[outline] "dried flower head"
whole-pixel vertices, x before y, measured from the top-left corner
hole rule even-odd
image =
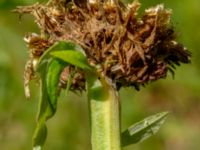
[[[28,13],[33,15],[41,31],[40,35],[36,35],[32,34],[26,41],[30,50],[31,61],[41,56],[46,49],[56,42],[61,40],[74,42],[80,45],[84,50],[89,63],[94,66],[98,66],[99,70],[106,76],[110,78],[115,83],[118,89],[123,86],[135,86],[136,88],[149,82],[155,80],[165,77],[168,70],[173,72],[174,64],[178,65],[181,63],[190,63],[190,52],[178,42],[176,42],[176,37],[173,28],[170,23],[171,10],[165,9],[163,5],[159,5],[145,10],[145,11],[141,17],[137,17],[137,13],[140,6],[140,3],[136,0],[133,3],[126,6],[118,0],[108,1],[100,1],[96,0],[92,1],[80,0],[51,0],[45,5],[37,4],[30,6],[22,7],[18,7],[16,11],[20,13]],[[84,74],[79,70],[75,70],[72,88],[81,90],[85,88],[85,83]],[[63,72],[61,78],[62,80],[61,85],[66,84],[69,71],[74,71],[73,66],[68,66]],[[30,80],[34,70],[29,68],[25,72],[25,85]]]

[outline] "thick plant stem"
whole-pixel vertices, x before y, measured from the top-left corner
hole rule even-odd
[[[117,92],[110,80],[100,75],[93,74],[89,74],[88,76],[87,74],[87,86],[89,105],[90,112],[91,128],[91,136],[92,150],[121,150],[120,135],[120,108],[119,97]]]

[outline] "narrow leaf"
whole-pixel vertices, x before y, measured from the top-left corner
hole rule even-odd
[[[36,150],[36,147],[41,147],[45,142],[47,135],[47,128],[45,122],[42,121],[38,123],[33,136],[33,144],[34,148],[33,149],[35,148]]]
[[[86,57],[81,52],[72,50],[67,50],[65,51],[59,51],[51,52],[51,55],[64,61],[68,63],[84,70],[86,70],[91,71],[92,69],[92,68],[88,63]]]
[[[167,112],[162,112],[144,119],[144,120],[141,121],[137,123],[130,127],[121,134],[121,138],[122,146],[127,146],[131,144],[133,144],[144,141],[146,139],[158,132],[159,129],[166,119],[169,113]]]
[[[39,75],[40,73],[40,94],[39,101],[38,112],[37,119],[38,121],[42,119],[42,117],[45,113],[46,109],[47,111],[48,103],[48,97],[46,85],[46,74],[48,71],[48,67],[47,69],[48,63],[47,62],[43,63],[40,67],[41,67],[40,70]]]
[[[38,116],[37,121],[37,125],[34,133],[33,140],[33,144],[34,148],[32,149],[35,149],[42,146],[43,145],[45,141],[47,136],[47,132],[46,121],[54,115],[56,111],[57,103],[57,99],[59,95],[60,92],[58,86],[59,81],[61,72],[66,65],[66,64],[61,61],[57,59],[51,59],[51,61],[49,62],[43,63],[42,67],[41,65],[40,73],[41,83],[40,82],[41,90],[41,94],[39,104]]]
[[[47,133],[45,121],[46,121],[46,115],[44,114],[49,114],[51,112],[49,108],[48,97],[46,87],[45,81],[47,69],[47,62],[41,65],[40,74],[40,92],[39,107],[38,111],[37,124],[34,132],[33,139],[33,149],[36,149],[36,147],[41,147],[44,143],[46,139]]]
[[[50,104],[52,108],[52,112],[55,113],[57,105],[57,99],[60,93],[60,88],[58,86],[60,79],[60,75],[64,68],[65,67],[67,66],[66,63],[63,62],[57,59],[53,59],[49,64],[48,69],[46,80],[47,89],[48,99]]]
[[[87,62],[87,60],[84,55],[81,51],[82,49],[78,45],[74,44],[74,43],[61,41],[57,43],[51,47],[47,50],[46,51],[39,60],[39,62],[37,66],[37,71],[40,75],[40,80],[41,93],[39,103],[39,107],[37,121],[37,125],[34,133],[33,140],[33,148],[34,150],[39,149],[42,147],[45,141],[47,136],[47,132],[46,121],[54,115],[56,111],[57,105],[57,99],[59,95],[60,91],[60,90],[58,86],[60,75],[63,69],[67,66],[67,62],[71,63],[71,64],[86,70],[92,69],[91,68]],[[64,52],[68,51],[70,52],[66,55],[69,56],[68,61],[57,59],[61,54],[62,56]],[[50,54],[55,53],[56,58],[52,58]],[[71,80],[69,83],[68,81],[68,89],[70,85]]]

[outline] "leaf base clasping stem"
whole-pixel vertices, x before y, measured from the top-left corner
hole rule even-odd
[[[104,76],[97,74],[99,75],[97,75],[93,73],[88,73],[87,76],[87,86],[89,105],[90,114],[91,126],[91,136],[92,150],[121,150],[120,133],[120,108],[119,97],[117,92],[113,84],[109,79]]]

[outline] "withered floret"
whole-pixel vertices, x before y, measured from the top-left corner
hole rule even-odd
[[[36,4],[32,6],[20,7],[16,10],[21,13],[29,13],[33,15],[41,31],[38,39],[36,40],[31,39],[27,42],[30,49],[31,56],[34,58],[42,55],[45,50],[54,43],[61,40],[74,42],[80,45],[84,50],[89,63],[94,66],[98,65],[103,74],[111,79],[115,83],[118,89],[123,86],[135,86],[136,88],[149,82],[155,80],[165,77],[168,70],[173,72],[174,64],[178,65],[181,63],[190,63],[190,53],[186,48],[176,41],[174,30],[170,23],[171,10],[165,9],[163,5],[159,5],[146,10],[140,18],[137,14],[140,4],[137,0],[126,6],[118,0],[110,1],[106,1],[66,0],[50,0],[47,5]],[[76,90],[83,90],[85,87],[85,82],[84,75],[80,69],[75,71],[71,89]],[[61,76],[61,86],[65,85],[68,79],[67,76],[70,70],[74,70],[72,65],[64,70]],[[41,45],[36,44],[41,42]]]

